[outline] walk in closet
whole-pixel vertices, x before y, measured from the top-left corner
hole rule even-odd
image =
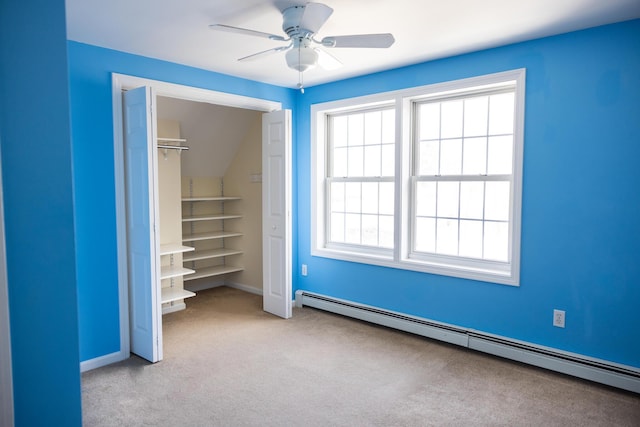
[[[158,198],[160,232],[161,300],[163,314],[185,309],[188,304],[188,298],[196,296],[198,291],[216,286],[229,285],[251,292],[260,293],[262,289],[262,195],[261,177],[262,141],[260,112],[158,96],[157,130]]]

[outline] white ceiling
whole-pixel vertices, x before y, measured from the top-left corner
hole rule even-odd
[[[640,17],[640,0],[337,0],[319,0],[334,9],[333,14],[317,34],[318,40],[324,36],[391,32],[395,37],[396,43],[389,49],[330,49],[331,53],[345,65],[338,70],[328,71],[317,68],[304,73],[304,84],[309,86],[483,49]],[[286,44],[272,40],[209,30],[208,24],[219,23],[283,35],[281,10],[291,5],[307,3],[296,0],[66,0],[68,39],[76,41],[287,87],[295,87],[298,82],[298,72],[287,68],[283,52],[255,61],[238,63],[237,58]]]

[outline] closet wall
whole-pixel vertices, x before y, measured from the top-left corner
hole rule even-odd
[[[185,235],[223,229],[238,231],[243,236],[219,240],[185,241],[184,245],[196,247],[196,253],[223,247],[242,254],[184,262],[184,267],[196,270],[196,274],[184,276],[184,288],[195,291],[226,284],[254,292],[262,292],[262,270],[261,143],[261,112],[245,110],[171,98],[158,97],[158,123],[178,123],[181,138],[185,139],[189,149],[179,156],[174,153],[180,160],[180,191],[182,199],[174,208],[181,210],[181,216],[184,220],[180,232]],[[193,279],[199,272],[205,271],[213,266],[226,263],[241,268],[239,272]],[[237,213],[241,218],[226,220],[189,221],[187,217],[214,213]],[[237,196],[239,200],[221,202],[217,201],[184,201],[185,198],[223,196]],[[184,253],[185,259],[193,258],[194,253]],[[159,150],[158,163],[164,160]]]
[[[262,291],[262,172],[262,115],[258,112],[252,123],[248,123],[248,131],[246,136],[239,146],[235,156],[224,175],[225,192],[229,194],[236,194],[242,198],[237,203],[238,210],[243,213],[243,217],[237,220],[238,225],[245,234],[243,240],[239,240],[243,254],[242,258],[245,269],[241,272],[235,274],[230,278],[238,288],[249,287],[248,291]]]

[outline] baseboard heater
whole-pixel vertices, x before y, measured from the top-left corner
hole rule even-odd
[[[295,307],[307,306],[407,332],[513,360],[634,392],[640,394],[640,369],[533,344],[515,340],[443,323],[378,308],[318,294],[300,290],[295,293]]]

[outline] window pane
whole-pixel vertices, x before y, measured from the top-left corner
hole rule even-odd
[[[338,177],[347,177],[347,150],[346,146],[345,148],[338,148],[334,150],[332,161],[333,170],[331,176]]]
[[[508,182],[486,182],[485,199],[485,220],[496,220],[509,221],[510,182]]]
[[[461,182],[460,187],[460,218],[473,219],[483,219],[484,195],[484,182]]]
[[[430,104],[421,104],[419,107],[419,130],[420,128],[419,136],[420,140],[433,139],[439,139],[440,135],[440,103],[432,103]]]
[[[345,234],[344,222],[345,218],[344,214],[340,213],[331,213],[331,223],[330,227],[331,231],[330,241],[340,243],[344,242]]]
[[[365,136],[364,141],[365,145],[370,145],[375,144],[379,145],[381,143],[382,127],[382,122],[381,111],[376,111],[374,112],[370,112],[365,114],[364,119],[364,128]]]
[[[437,188],[437,217],[447,217],[458,218],[459,185],[459,182],[439,182]]]
[[[488,147],[488,174],[512,174],[512,168],[513,142],[513,136],[502,136],[500,137],[490,137]]]
[[[372,145],[370,146],[365,146],[364,151],[364,176],[374,177],[381,176],[381,145]]]
[[[488,97],[484,96],[485,97],[478,97],[466,99],[464,103],[464,136],[482,136],[487,134],[488,116]]]
[[[473,258],[482,258],[483,242],[482,225],[482,221],[469,221],[461,220],[460,223],[459,255],[461,256]]]
[[[348,177],[363,177],[364,156],[363,147],[348,147]]]
[[[416,215],[421,216],[436,216],[436,182],[417,182],[416,189]]]
[[[382,145],[382,163],[381,176],[389,177],[395,175],[395,146],[391,144]]]
[[[382,116],[382,137],[381,142],[384,144],[394,144],[396,136],[395,135],[395,110],[392,109],[383,111]]]
[[[363,114],[353,114],[348,116],[348,146],[354,146],[363,145],[364,141],[364,118]]]
[[[479,175],[487,173],[486,161],[487,151],[487,137],[481,137],[477,138],[464,138],[463,165],[463,175]]]
[[[342,147],[347,145],[347,127],[348,117],[344,116],[340,116],[332,118],[332,143],[333,147]]]
[[[440,254],[449,255],[458,255],[458,220],[448,219],[439,219],[437,221],[437,225],[436,252]]]
[[[416,218],[416,232],[414,242],[414,251],[435,253],[436,241],[436,220],[432,218]]]
[[[489,110],[489,134],[491,135],[512,134],[514,127],[514,105],[515,93],[505,93],[503,94],[493,95],[490,97]]]
[[[378,246],[378,215],[362,215],[362,244],[372,246]]]
[[[362,183],[362,213],[377,214],[378,212],[378,183],[364,182],[366,183]]]
[[[360,244],[361,232],[360,219],[361,215],[357,214],[345,214],[345,243]]]
[[[500,222],[485,222],[484,229],[484,258],[487,259],[506,262],[508,261],[508,223]]]
[[[345,196],[345,188],[344,183],[340,182],[331,183],[331,189],[330,187],[331,197],[331,201],[330,212],[344,212],[345,208],[345,204],[344,200]]]
[[[455,100],[441,103],[441,138],[455,138],[462,137],[463,131],[463,100]]]
[[[461,174],[462,164],[462,139],[454,139],[452,140],[445,140],[441,141],[440,172],[441,175],[457,175]]]
[[[394,189],[394,183],[390,182],[383,182],[379,184],[380,193],[379,200],[379,214],[393,215],[395,210]]]
[[[355,213],[361,213],[361,183],[354,183],[350,182],[345,184],[346,200],[346,212]]]
[[[393,248],[394,242],[394,223],[393,216],[388,216],[384,215],[379,217],[379,246],[386,248]]]
[[[434,176],[439,174],[439,156],[440,144],[438,140],[433,141],[426,141],[420,142],[419,152],[418,175],[423,175]]]

